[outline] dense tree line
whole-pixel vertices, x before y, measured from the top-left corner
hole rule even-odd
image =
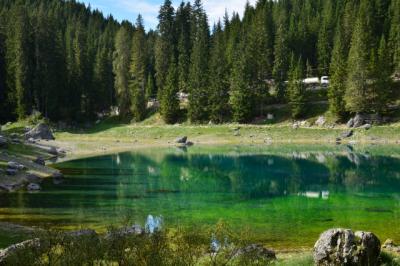
[[[385,113],[391,100],[393,77],[400,74],[400,0],[258,0],[254,7],[247,3],[242,18],[237,13],[227,14],[211,28],[201,1],[183,2],[175,9],[170,0],[166,0],[160,8],[158,29],[146,32],[140,15],[134,24],[127,21],[119,23],[110,16],[106,18],[98,11],[74,1],[48,0],[2,0],[0,4],[0,121],[25,118],[36,109],[51,120],[89,120],[114,106],[118,107],[120,115],[138,121],[145,120],[147,100],[156,98],[160,103],[160,112],[166,123],[176,123],[182,115],[182,107],[177,97],[178,92],[188,93],[187,117],[193,123],[238,121],[251,122],[254,118],[264,116],[266,107],[275,103],[289,103],[293,118],[301,118],[307,110],[306,90],[301,80],[313,76],[330,76],[328,95],[330,112],[341,120],[353,113]]]

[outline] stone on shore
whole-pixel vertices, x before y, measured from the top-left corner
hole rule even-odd
[[[348,138],[354,135],[352,134],[354,133],[353,130],[348,130],[350,131],[344,131],[341,135],[342,138]]]
[[[185,144],[187,140],[187,136],[182,136],[184,137],[180,137],[175,140],[175,143],[181,144]]]
[[[13,161],[11,161],[7,163],[8,168],[11,169],[22,170],[27,168],[23,165]]]
[[[349,229],[330,229],[321,234],[314,247],[314,254],[313,254],[315,265],[327,266],[352,265],[357,265],[361,266],[366,265],[377,265],[380,252],[380,240],[372,233],[359,231],[355,233]]]
[[[40,123],[31,130],[29,132],[25,133],[25,138],[28,139],[32,138],[36,140],[37,139],[49,140],[53,140],[55,139],[51,131],[49,126],[43,123]]]
[[[39,156],[37,158],[33,160],[33,162],[39,165],[45,166],[45,161],[43,157]]]

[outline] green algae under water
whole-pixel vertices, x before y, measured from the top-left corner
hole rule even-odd
[[[141,150],[69,161],[54,165],[66,175],[62,183],[46,180],[40,193],[21,192],[12,194],[0,194],[0,221],[62,229],[94,228],[101,231],[110,226],[120,226],[129,222],[143,224],[149,214],[163,216],[165,227],[193,226],[194,230],[207,226],[213,226],[221,219],[235,230],[248,232],[247,236],[253,241],[278,249],[311,248],[321,232],[331,227],[342,227],[375,232],[383,242],[388,237],[400,242],[400,152],[374,146],[372,154],[367,148],[361,151],[354,151],[348,147],[333,147],[265,146],[255,147],[225,146],[216,148],[197,147],[186,150],[171,148]]]

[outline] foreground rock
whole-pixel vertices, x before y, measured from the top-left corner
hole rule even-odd
[[[383,245],[382,248],[383,249],[389,252],[395,253],[400,255],[400,245],[396,245],[393,240],[389,239],[387,239]]]
[[[275,260],[276,256],[275,251],[266,248],[261,245],[257,244],[252,244],[250,245],[245,247],[238,250],[239,251],[235,254],[235,258],[237,256],[248,256],[253,258],[257,258],[258,260],[262,260],[266,261]]]
[[[32,129],[26,133],[25,134],[25,139],[29,139],[31,138],[34,140],[38,139],[49,140],[53,140],[55,139],[48,125],[44,124],[45,123],[40,123]]]
[[[377,265],[380,252],[380,240],[372,233],[359,231],[355,233],[349,229],[342,229],[331,229],[323,233],[315,244],[313,257],[316,265],[333,265],[337,266],[342,265]]]
[[[36,248],[40,247],[40,240],[38,239],[31,239],[33,240],[29,240],[13,245],[12,245],[7,248],[3,250],[0,250],[0,265],[4,265],[2,264],[5,263],[6,259],[13,255],[14,255],[19,252],[23,251],[30,248]]]

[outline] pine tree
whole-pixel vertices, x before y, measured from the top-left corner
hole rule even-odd
[[[329,70],[329,64],[331,57],[332,43],[332,39],[333,17],[332,19],[333,13],[333,8],[331,0],[326,0],[323,11],[322,24],[319,31],[318,37],[317,48],[318,59],[319,73],[324,76]]]
[[[171,60],[172,64],[170,66],[167,77],[166,82],[166,86],[162,92],[161,101],[161,109],[160,111],[164,121],[168,124],[172,124],[176,123],[179,117],[180,106],[179,100],[177,96],[178,90],[178,77],[176,64]]]
[[[344,100],[344,96],[346,89],[346,79],[347,75],[346,70],[347,66],[346,57],[347,57],[346,52],[347,51],[344,42],[345,42],[343,33],[342,28],[338,25],[335,37],[330,68],[330,85],[328,89],[329,111],[333,114],[340,120],[345,118],[346,112],[345,104]]]
[[[146,65],[147,67],[146,58],[147,53],[146,50],[146,46],[145,33],[143,24],[143,20],[140,14],[137,19],[136,25],[136,29],[133,35],[131,50],[131,60],[129,72],[129,78],[128,85],[131,97],[131,112],[135,121],[141,121],[145,118],[146,112],[145,90],[146,74]]]
[[[16,105],[16,114],[20,119],[29,114],[32,108],[32,76],[33,70],[32,53],[32,44],[30,23],[26,10],[22,7],[18,6],[12,10],[11,15],[13,18],[13,25],[10,24],[10,31],[8,34],[6,43],[7,49],[7,53],[6,57],[8,68],[9,83],[15,92],[14,97]]]
[[[228,78],[229,72],[225,51],[226,51],[225,38],[222,29],[221,23],[218,21],[214,35],[213,44],[211,49],[210,62],[210,86],[211,92],[209,96],[210,98],[210,118],[213,122],[217,123],[221,123],[225,121],[229,118],[229,82]]]
[[[178,78],[179,90],[183,92],[188,92],[188,81],[189,75],[188,71],[190,64],[191,40],[191,16],[192,8],[190,3],[185,4],[182,2],[176,13],[176,19],[178,43],[177,49],[178,55]]]
[[[171,56],[175,54],[175,46],[174,48],[175,40],[174,17],[174,9],[170,0],[165,0],[164,4],[160,8],[158,19],[159,19],[158,30],[159,35],[156,41],[155,54],[155,65],[157,86],[160,94],[165,84],[165,79],[167,75],[169,67]]]
[[[148,75],[146,84],[145,97],[146,99],[150,99],[155,97],[156,91],[153,75],[152,77],[151,73],[149,74]]]
[[[249,122],[252,118],[254,113],[253,110],[253,102],[252,104],[253,97],[248,76],[248,62],[244,53],[243,53],[237,57],[238,61],[234,63],[231,77],[230,92],[230,103],[232,111],[233,120],[236,122],[243,123]]]
[[[391,94],[391,74],[390,57],[387,46],[386,41],[384,36],[381,37],[379,48],[376,53],[376,63],[371,66],[373,69],[373,75],[375,81],[372,88],[373,92],[372,105],[372,110],[378,113],[382,114],[387,111],[388,104],[391,100],[390,96]]]
[[[294,55],[292,55],[291,63],[289,73],[288,95],[290,107],[291,107],[292,118],[297,119],[302,117],[305,113],[306,102],[305,99],[305,87],[303,81],[303,63],[300,57],[297,61],[294,59]]]
[[[273,76],[275,80],[277,93],[277,97],[278,101],[282,101],[284,97],[284,82],[287,78],[287,74],[289,62],[288,53],[289,55],[288,44],[288,40],[286,24],[285,18],[287,13],[283,12],[279,15],[279,19],[277,27],[277,31],[275,39],[274,50],[274,58]]]
[[[209,117],[208,110],[209,79],[208,74],[209,41],[209,27],[206,15],[204,11],[200,0],[196,0],[194,5],[193,12],[192,36],[194,41],[191,59],[191,65],[189,71],[189,85],[190,91],[189,100],[188,115],[191,122],[203,122],[207,121]]]
[[[390,24],[389,47],[391,51],[392,59],[393,72],[398,76],[396,77],[400,77],[400,0],[394,0],[391,2],[390,13],[390,18],[391,23]]]
[[[371,8],[368,0],[363,0],[361,4],[352,38],[348,61],[347,77],[345,97],[346,109],[350,112],[356,113],[369,112],[371,105],[371,98],[369,82],[371,78],[369,64],[372,38],[371,35],[371,26],[369,23],[369,9]]]
[[[130,53],[131,48],[130,46],[131,42],[130,33],[125,27],[121,27],[118,32],[116,36],[115,43],[115,51],[113,57],[113,70],[115,77],[115,86],[118,104],[120,111],[121,116],[126,117],[129,112],[131,104],[130,105],[131,95],[128,86],[129,75]]]

